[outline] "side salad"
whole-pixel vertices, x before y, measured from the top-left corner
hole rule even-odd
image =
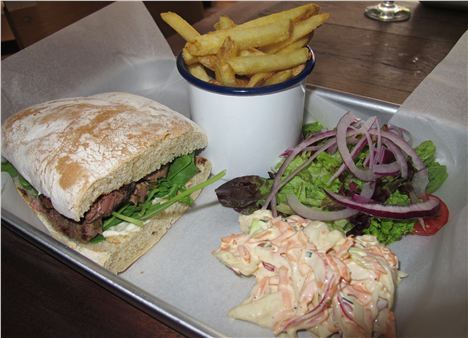
[[[351,113],[346,113],[339,121],[335,129],[326,131],[318,121],[304,126],[304,138],[300,143],[281,154],[283,158],[267,178],[256,176],[245,176],[236,178],[215,189],[218,199],[222,205],[233,208],[244,214],[249,214],[258,209],[271,210],[273,216],[298,214],[303,217],[327,222],[331,228],[340,230],[348,235],[374,235],[382,244],[390,244],[408,234],[432,235],[448,222],[448,208],[441,199],[433,195],[448,177],[447,168],[436,160],[436,146],[428,139],[414,148],[410,145],[411,136],[407,130],[391,125],[381,125],[375,116],[363,122]]]

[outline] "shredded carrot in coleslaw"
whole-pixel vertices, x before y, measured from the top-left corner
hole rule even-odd
[[[255,276],[257,282],[248,298],[229,312],[230,316],[237,319],[249,321],[270,329],[277,335],[284,333],[294,338],[299,330],[308,330],[314,336],[327,336],[338,333],[345,337],[367,337],[376,336],[395,337],[395,322],[392,310],[395,288],[399,281],[398,260],[391,250],[382,245],[372,236],[345,237],[342,233],[336,230],[330,231],[325,223],[307,220],[295,215],[287,218],[273,217],[269,210],[260,210],[249,216],[240,216],[241,228],[244,232],[224,237],[221,241],[221,246],[212,253],[224,264],[240,275]]]

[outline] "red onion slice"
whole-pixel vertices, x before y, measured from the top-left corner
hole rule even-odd
[[[345,317],[365,332],[366,332],[358,322],[354,319],[353,314],[353,309],[351,305],[345,301],[345,299],[338,292],[336,298],[337,300],[340,308]]]
[[[336,275],[332,274],[331,276],[327,275],[325,278],[324,285],[326,282],[325,290],[322,297],[317,306],[316,305],[313,309],[298,317],[293,317],[284,321],[279,325],[278,329],[275,330],[275,334],[278,334],[286,330],[291,327],[298,326],[304,322],[308,324],[308,327],[312,327],[319,324],[312,320],[318,315],[322,313],[326,308],[330,306],[331,300],[333,296],[337,286]]]
[[[368,164],[369,172],[373,173],[373,168],[374,166],[377,162],[378,155],[374,149],[375,148],[371,137],[368,131],[366,131],[365,130],[364,135],[367,141],[366,143],[368,147],[369,165]]]
[[[418,156],[413,148],[405,141],[394,134],[389,132],[381,131],[381,135],[392,142],[411,158],[413,165],[417,172],[414,174],[412,183],[414,191],[418,197],[422,196],[425,192],[428,182],[429,182],[427,169],[424,164]],[[375,131],[371,130],[370,132],[372,135],[376,135]]]
[[[275,177],[272,188],[270,193],[267,197],[264,204],[263,203],[262,209],[267,209],[271,202],[271,209],[273,216],[276,216],[276,203],[272,203],[276,201],[276,194],[278,193],[281,182],[281,178],[285,171],[287,167],[293,159],[307,147],[312,145],[317,142],[336,135],[335,130],[331,130],[311,135],[310,137],[304,140],[291,150],[287,158],[285,159],[275,175]]]
[[[308,159],[299,166],[287,177],[282,181],[280,183],[278,187],[278,191],[292,179],[303,170],[309,166],[315,158],[323,152],[334,146],[336,146],[336,141],[335,139],[331,139],[325,144],[319,147],[316,152],[311,155]]]
[[[366,144],[366,140],[365,138],[361,138],[352,150],[351,152],[351,156],[353,160],[365,146]],[[332,177],[328,180],[328,184],[330,184],[343,173],[347,166],[344,162],[338,169]]]
[[[367,145],[369,149],[368,153],[369,163],[368,167],[372,170],[373,166],[377,163],[378,158],[375,156],[378,155],[377,150],[374,150],[374,145],[371,137],[370,136],[369,131],[375,123],[378,131],[379,130],[379,126],[377,117],[375,117],[375,116],[370,118],[366,121],[362,125],[360,129],[361,132],[365,137],[367,141]]]
[[[405,179],[408,177],[408,166],[407,161],[404,155],[400,149],[392,142],[390,140],[384,139],[383,138],[382,142],[393,155],[397,163],[399,164],[401,177]]]
[[[362,180],[367,181],[371,181],[375,180],[375,175],[369,170],[363,170],[358,168],[354,162],[353,158],[351,154],[348,149],[346,138],[347,138],[347,131],[349,127],[353,122],[357,121],[357,119],[352,113],[348,112],[340,119],[337,126],[336,137],[337,141],[338,149],[345,165],[353,174],[353,175]]]
[[[363,203],[372,204],[378,203],[375,200],[368,198],[362,196],[358,194],[353,194],[351,197],[353,201],[355,201],[359,203]]]
[[[375,190],[375,182],[367,182],[363,184],[362,189],[360,195],[361,196],[365,198],[372,198],[373,195]]]
[[[387,164],[378,164],[374,166],[374,174],[381,176],[395,176],[399,174],[401,169],[399,168],[401,168],[399,163],[397,161]]]
[[[287,200],[288,204],[293,211],[297,214],[305,218],[313,220],[329,221],[333,221],[348,218],[358,213],[358,210],[354,210],[350,208],[346,208],[341,210],[333,211],[325,211],[321,209],[306,206],[299,201],[295,195],[288,195]],[[360,195],[355,195],[365,199],[370,199],[374,193],[375,187],[374,182],[366,182],[363,186]]]
[[[418,199],[416,195],[412,190],[411,192],[410,190],[409,195],[411,202],[415,203],[419,200]],[[419,219],[418,217],[418,222],[425,231],[426,229],[426,225],[424,220],[421,216]]]
[[[428,174],[428,170],[429,169],[425,168],[413,174],[413,178],[412,183],[414,191],[418,197],[420,197],[424,195],[426,191],[426,188],[429,182]]]
[[[291,194],[287,196],[287,200],[288,204],[293,211],[298,215],[305,218],[312,220],[329,221],[333,221],[342,219],[346,219],[358,213],[360,211],[349,208],[346,208],[341,210],[335,211],[325,211],[321,209],[306,206],[299,201],[296,196]]]
[[[399,206],[378,204],[362,203],[356,202],[351,198],[328,191],[326,191],[328,196],[338,203],[348,208],[354,209],[363,213],[381,218],[398,219],[406,219],[422,217],[433,216],[437,214],[439,206],[439,201],[435,198],[429,195],[429,197],[426,201],[412,204],[408,206]]]
[[[396,135],[397,135],[408,143],[411,143],[411,135],[409,131],[401,127],[396,127],[398,126],[388,124],[387,127],[388,132],[390,132]]]
[[[276,268],[274,265],[264,261],[262,261],[262,264],[266,270],[273,272],[277,269]]]
[[[381,131],[380,126],[378,120],[376,120],[377,128],[377,136],[376,157],[375,164],[381,164],[383,161],[384,156],[385,152],[384,148],[382,146],[382,140],[380,132]]]

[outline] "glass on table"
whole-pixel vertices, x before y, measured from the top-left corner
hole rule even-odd
[[[409,8],[401,6],[395,3],[395,1],[383,1],[376,5],[366,7],[365,11],[365,15],[369,18],[380,21],[387,22],[391,22],[404,21],[409,19],[411,15],[411,12]]]

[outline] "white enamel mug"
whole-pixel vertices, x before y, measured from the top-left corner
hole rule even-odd
[[[315,57],[311,49],[311,57],[300,74],[282,83],[261,87],[250,88],[228,87],[207,83],[195,77],[188,71],[180,54],[177,60],[177,66],[180,73],[189,83],[191,117],[208,135],[208,147],[201,153],[212,162],[214,173],[227,169],[225,180],[246,175],[258,175],[266,178],[269,172],[278,162],[282,153],[290,147],[296,145],[300,138],[303,120],[305,97],[305,81],[315,65]]]

